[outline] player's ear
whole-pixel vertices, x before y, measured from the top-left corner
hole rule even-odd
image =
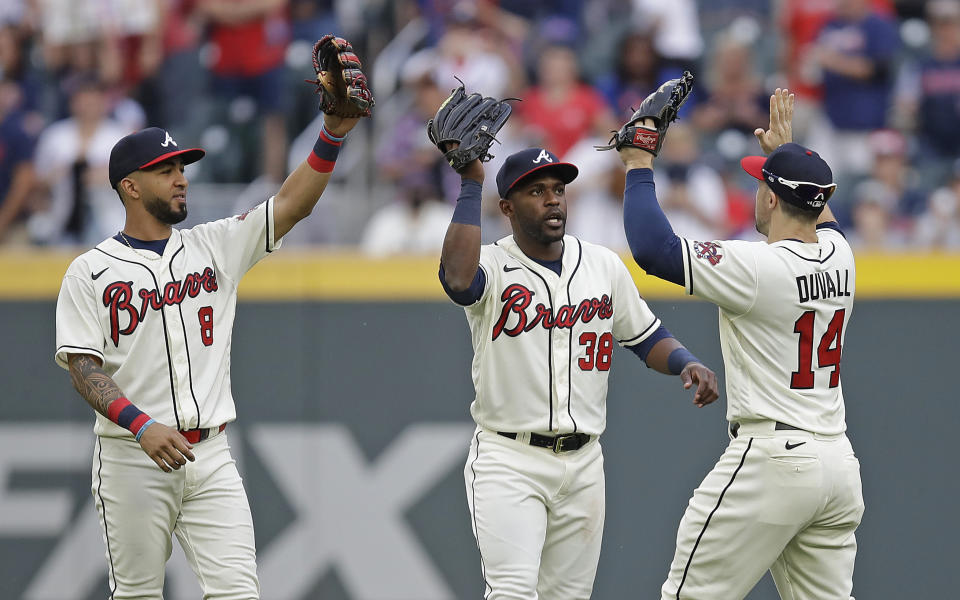
[[[511,218],[513,214],[513,208],[511,200],[501,198],[499,201],[499,207],[503,215],[504,215],[508,218]]]
[[[140,196],[138,183],[132,177],[124,177],[118,184],[118,193],[121,193],[121,199],[128,198],[136,199]]]

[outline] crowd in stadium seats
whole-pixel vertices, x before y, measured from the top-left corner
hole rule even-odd
[[[459,79],[485,95],[520,98],[486,169],[483,239],[491,242],[509,230],[497,207],[494,176],[503,158],[519,148],[540,144],[581,167],[580,177],[569,186],[568,232],[621,250],[626,248],[621,221],[623,173],[615,154],[593,151],[659,83],[688,69],[695,73],[695,90],[670,132],[656,169],[658,196],[678,234],[701,239],[733,236],[756,240],[752,221],[755,183],[739,169],[739,157],[760,152],[752,130],[765,126],[771,89],[786,86],[796,93],[795,139],[819,151],[832,165],[839,188],[831,204],[856,247],[877,251],[960,250],[960,0],[396,0],[4,0],[0,5],[0,245],[89,246],[122,227],[123,211],[104,174],[110,146],[125,133],[149,125],[164,127],[185,144],[207,148],[208,156],[187,171],[192,183],[248,185],[249,195],[270,194],[312,145],[317,129],[316,97],[303,80],[312,77],[311,46],[324,33],[336,32],[354,43],[377,99],[374,115],[352,134],[315,219],[324,220],[299,242],[354,246],[373,255],[438,252],[457,195],[458,179],[426,137],[424,125]]]

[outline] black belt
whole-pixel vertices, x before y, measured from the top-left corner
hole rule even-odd
[[[554,453],[559,453],[577,450],[587,444],[591,439],[590,435],[582,433],[575,433],[563,434],[555,436],[546,436],[535,433],[530,433],[529,442],[530,445],[551,449]],[[519,434],[512,432],[497,432],[499,435],[516,440]]]
[[[800,428],[782,422],[776,421],[774,429],[777,430],[786,430],[805,431]],[[737,437],[737,433],[740,427],[740,423],[736,422],[730,424],[730,431],[731,435],[735,438]]]

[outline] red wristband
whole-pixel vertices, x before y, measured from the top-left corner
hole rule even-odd
[[[322,127],[316,143],[312,152],[307,158],[308,165],[317,172],[324,173],[332,172],[342,143],[344,138],[339,138],[334,136],[327,131],[325,127]]]
[[[149,416],[141,411],[126,398],[121,396],[115,400],[108,406],[107,415],[108,419],[117,424],[127,429],[136,435],[145,423],[150,420]]]

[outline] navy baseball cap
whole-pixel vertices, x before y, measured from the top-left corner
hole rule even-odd
[[[496,181],[499,194],[501,198],[506,198],[511,189],[522,179],[531,173],[547,169],[554,173],[564,184],[569,183],[578,176],[578,168],[570,163],[561,162],[557,156],[545,149],[539,148],[531,148],[512,154],[507,158],[497,174]]]
[[[119,140],[112,148],[109,161],[109,178],[111,187],[116,188],[120,181],[132,172],[149,167],[165,160],[175,157],[180,156],[186,165],[198,161],[205,155],[205,151],[199,148],[180,149],[176,141],[163,128],[151,127],[128,135]]]
[[[741,166],[747,173],[768,185],[778,197],[801,209],[813,211],[822,209],[838,186],[833,181],[832,171],[819,154],[799,144],[790,142],[783,144],[766,157],[760,156],[749,156],[741,159]]]

